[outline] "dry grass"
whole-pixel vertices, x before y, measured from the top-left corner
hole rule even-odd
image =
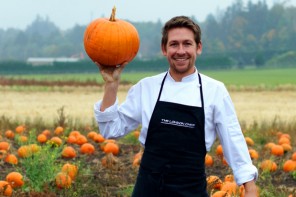
[[[72,118],[76,119],[85,124],[89,124],[93,122],[93,106],[95,102],[102,98],[102,89],[98,87],[73,87],[69,88],[53,88],[49,91],[39,91],[33,90],[19,91],[11,89],[6,89],[2,88],[0,91],[0,114],[21,121],[29,118],[32,120],[41,116],[43,120],[51,122],[57,117],[57,110],[64,106],[65,114]],[[264,121],[271,121],[276,117],[282,120],[289,121],[296,118],[296,92],[287,90],[285,91],[231,91],[230,93],[234,103],[240,121],[242,121],[247,124],[251,123],[255,121],[259,122]],[[119,101],[121,102],[125,99],[128,87],[122,87],[119,93]]]

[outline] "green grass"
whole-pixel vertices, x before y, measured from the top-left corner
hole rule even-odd
[[[264,85],[268,87],[272,87],[281,85],[285,85],[289,84],[292,85],[296,85],[296,68],[288,68],[286,69],[254,69],[236,70],[232,70],[210,71],[205,71],[204,73],[218,80],[223,81],[226,85],[247,86],[253,86]]]
[[[246,86],[260,86],[266,88],[272,88],[280,86],[287,85],[296,86],[296,68],[284,68],[282,69],[245,69],[239,70],[235,69],[231,70],[202,71],[201,72],[220,81],[224,82],[226,86],[235,86],[239,87]],[[83,73],[84,74],[64,74],[32,75],[9,75],[5,76],[6,78],[21,79],[27,79],[41,81],[45,80],[50,81],[81,81],[79,82],[95,81],[98,83],[103,83],[102,76],[98,73],[91,73],[87,74]],[[145,77],[157,74],[156,72],[137,72],[133,73],[123,72],[121,78],[121,82],[136,83],[141,79]]]

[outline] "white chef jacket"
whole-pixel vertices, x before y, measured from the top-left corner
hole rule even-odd
[[[242,133],[232,101],[228,92],[223,83],[201,74],[204,103],[205,117],[205,145],[208,152],[215,141],[217,134],[222,145],[225,158],[232,170],[236,180],[236,183],[240,185],[250,180],[257,179],[258,175],[257,169],[252,163],[244,137]],[[123,136],[141,126],[141,132],[138,140],[144,145],[151,116],[154,109],[165,73],[162,73],[151,77],[144,78],[130,88],[125,101],[120,106],[117,99],[114,105],[109,107],[104,112],[100,112],[101,100],[94,104],[94,109],[95,117],[102,135],[106,138],[118,138]],[[181,82],[175,82],[168,72],[161,95],[160,100],[163,101],[176,103],[193,106],[201,106],[200,86],[196,69],[195,73],[183,78]]]

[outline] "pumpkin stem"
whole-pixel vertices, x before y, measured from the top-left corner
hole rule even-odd
[[[112,10],[112,13],[109,20],[114,22],[115,20],[116,22],[115,18],[116,8],[115,5]]]

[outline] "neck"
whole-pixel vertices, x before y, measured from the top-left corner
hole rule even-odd
[[[196,69],[195,70],[195,66],[193,69],[187,72],[183,73],[178,72],[174,72],[174,70],[170,69],[169,72],[172,78],[177,82],[181,82],[183,78],[190,75],[194,73]]]

